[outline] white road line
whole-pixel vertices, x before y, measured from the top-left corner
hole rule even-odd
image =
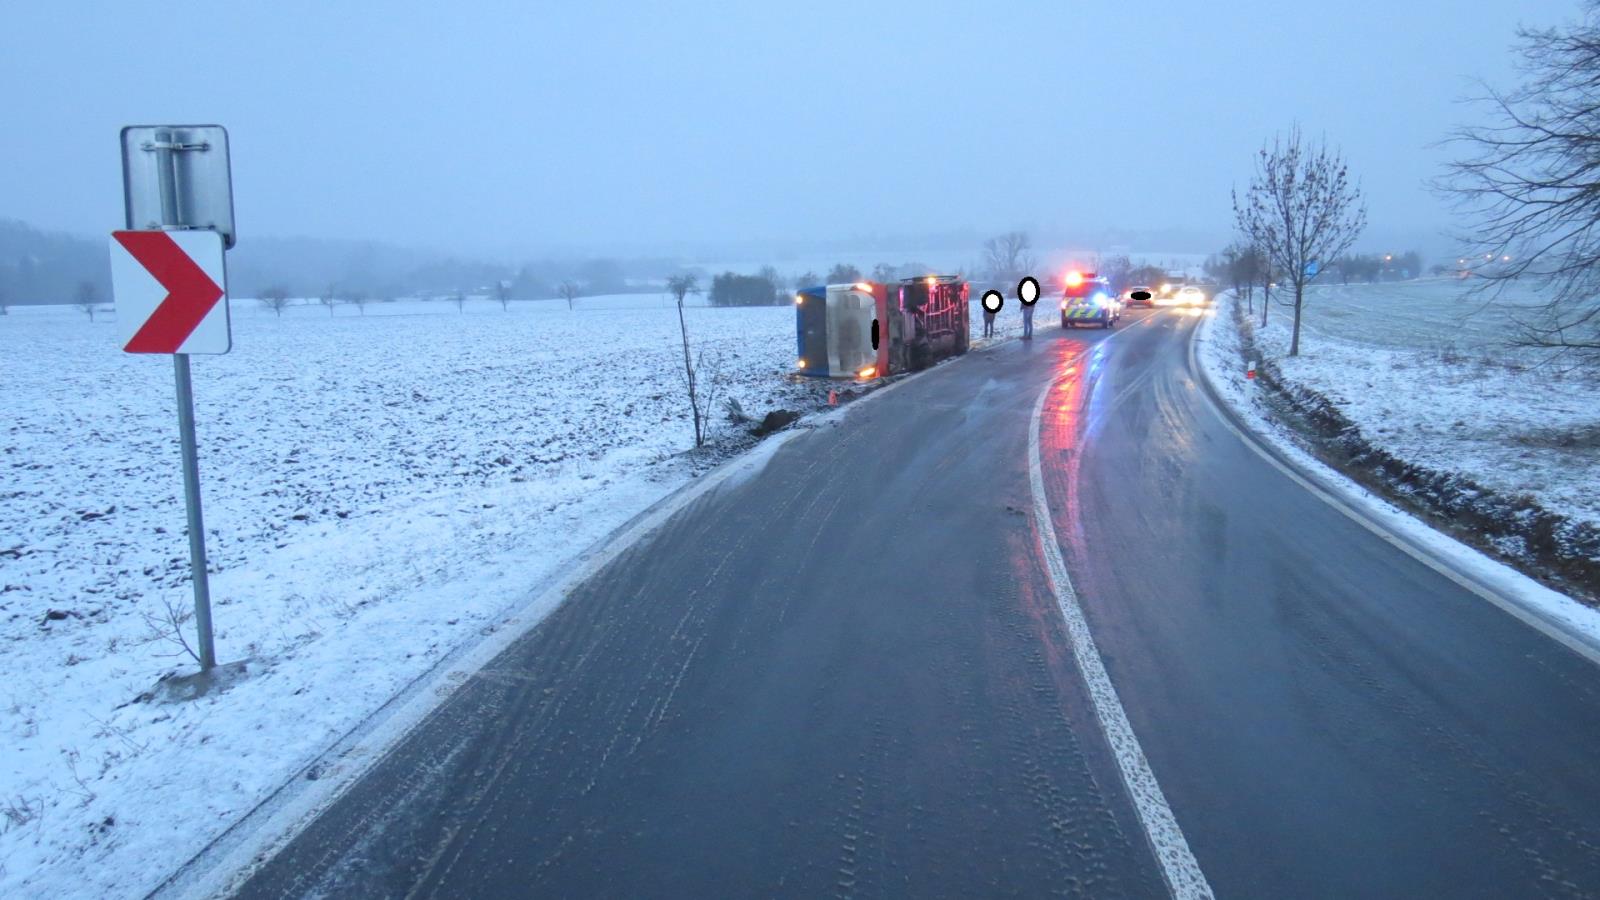
[[[1225,402],[1196,356],[1199,327],[1188,342],[1189,365],[1193,376],[1203,381],[1209,389],[1201,392],[1221,423],[1250,449],[1295,483],[1380,539],[1473,594],[1487,601],[1540,633],[1561,644],[1591,663],[1600,666],[1600,649],[1584,637],[1575,634],[1558,621],[1553,621],[1513,597],[1506,596],[1479,582],[1354,506],[1360,499],[1347,502],[1336,493],[1347,493],[1359,499],[1361,489],[1352,483],[1329,482],[1311,472],[1298,471],[1269,450],[1254,430],[1242,430],[1219,405]],[[1463,552],[1478,553],[1463,545]]]
[[[1029,471],[1033,502],[1033,513],[1042,545],[1047,574],[1066,623],[1075,662],[1088,688],[1101,729],[1111,749],[1172,897],[1179,898],[1213,898],[1213,893],[1151,769],[1103,663],[1063,561],[1044,488],[1039,448],[1043,407],[1056,380],[1051,378],[1040,393],[1030,421]]]

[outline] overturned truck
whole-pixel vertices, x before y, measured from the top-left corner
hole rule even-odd
[[[802,288],[795,296],[797,332],[797,373],[804,376],[866,380],[922,369],[948,357],[965,354],[969,341],[969,285],[957,276],[933,275],[903,280],[897,283],[862,282]]]

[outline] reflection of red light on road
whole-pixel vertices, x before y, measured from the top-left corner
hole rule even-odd
[[[1039,447],[1046,492],[1054,498],[1048,505],[1055,518],[1055,531],[1065,550],[1081,552],[1081,532],[1079,526],[1079,488],[1078,480],[1081,450],[1083,417],[1095,372],[1079,373],[1079,364],[1090,347],[1080,342],[1065,343],[1061,346],[1053,397],[1041,412]]]

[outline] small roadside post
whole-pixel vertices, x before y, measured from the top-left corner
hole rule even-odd
[[[124,352],[169,354],[173,357],[197,635],[197,654],[203,676],[216,666],[198,468],[189,355],[227,353],[232,347],[226,288],[225,250],[235,245],[227,132],[220,125],[199,126],[128,126],[121,130],[126,230],[112,232],[110,246],[114,300]]]
[[[1246,379],[1253,382],[1256,378],[1257,368],[1257,361],[1252,360],[1247,363],[1246,375]]]

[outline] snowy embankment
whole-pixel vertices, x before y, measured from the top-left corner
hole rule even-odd
[[[1300,396],[1301,411],[1325,426],[1354,426],[1360,434],[1339,438],[1377,465],[1376,475],[1446,518],[1459,517],[1504,558],[1517,563],[1567,555],[1566,574],[1579,578],[1595,562],[1591,545],[1600,521],[1600,406],[1594,399],[1600,384],[1595,373],[1565,370],[1542,357],[1506,346],[1513,326],[1504,312],[1462,296],[1457,282],[1437,281],[1379,285],[1318,287],[1307,295],[1300,356],[1288,357],[1292,311],[1274,305],[1266,328],[1259,327],[1260,297],[1241,334],[1234,312],[1245,301],[1223,294],[1202,355],[1210,369],[1237,389],[1243,385],[1240,344],[1253,341],[1256,356],[1272,370],[1262,373]],[[1540,528],[1494,527],[1500,509],[1506,518],[1544,519]],[[1261,407],[1265,397],[1255,390],[1235,390],[1235,397]],[[1490,491],[1497,511],[1476,507]]]
[[[487,300],[372,303],[365,310],[295,305],[280,319],[250,301],[234,301],[234,352],[193,361],[202,484],[219,662],[250,660],[249,675],[226,691],[188,702],[162,702],[149,695],[163,675],[195,669],[171,635],[169,610],[186,615],[191,601],[170,361],[121,353],[108,315],[92,325],[75,309],[14,307],[0,322],[0,374],[6,414],[0,444],[6,477],[0,496],[0,725],[7,750],[0,772],[0,896],[138,897],[454,649],[472,642],[587,547],[750,440],[717,412],[721,452],[693,453],[675,309],[661,297],[581,298],[574,313],[558,302],[513,303],[507,312]],[[704,352],[702,373],[757,420],[770,409],[815,410],[827,386],[791,383],[795,315],[787,308],[689,309],[690,336]],[[1015,333],[1017,316],[1002,317],[1002,335]]]

